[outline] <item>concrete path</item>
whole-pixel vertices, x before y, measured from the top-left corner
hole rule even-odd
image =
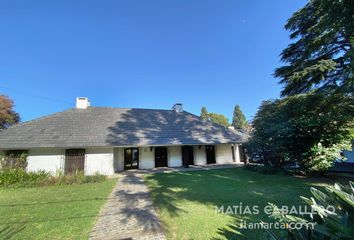
[[[123,172],[118,175],[119,179],[104,207],[100,213],[97,221],[90,235],[89,239],[133,240],[164,240],[165,238],[161,224],[154,209],[148,190],[143,181],[143,174],[138,172]]]

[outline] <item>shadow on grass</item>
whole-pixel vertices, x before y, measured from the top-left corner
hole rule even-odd
[[[17,234],[23,230],[24,230],[26,226],[22,223],[12,224],[6,224],[8,223],[2,224],[0,222],[0,239],[11,239]]]
[[[239,168],[237,169],[222,169],[205,171],[167,173],[161,173],[146,175],[145,178],[155,205],[160,211],[167,212],[171,218],[178,217],[183,212],[189,211],[179,204],[185,200],[202,204],[212,208],[223,206],[233,206],[241,204],[251,206],[258,205],[261,211],[270,202],[280,205],[302,204],[299,196],[309,194],[309,188],[312,183],[294,178],[289,176],[279,175],[265,175],[248,171]],[[254,215],[232,214],[233,223],[229,225],[215,230],[220,237],[213,239],[230,239],[243,236],[246,231],[239,228],[240,222],[244,220],[252,222],[269,221],[269,217],[262,212],[258,215]],[[210,221],[218,221],[216,220],[210,219]]]

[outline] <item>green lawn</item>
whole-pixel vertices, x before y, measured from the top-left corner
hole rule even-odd
[[[0,189],[0,239],[87,239],[101,206],[105,203],[108,196],[117,180],[109,180],[101,183],[97,183],[78,185],[54,186],[30,188],[4,189]]]
[[[152,196],[159,215],[167,231],[167,239],[229,239],[232,237],[237,237],[234,239],[263,239],[266,230],[240,230],[237,226],[241,220],[246,220],[252,222],[258,222],[261,220],[268,222],[273,221],[262,211],[269,201],[278,205],[304,205],[299,196],[310,196],[309,190],[310,186],[321,186],[325,185],[318,180],[305,180],[283,175],[265,175],[245,170],[241,168],[236,168],[232,169],[224,169],[204,171],[168,173],[153,174],[145,176],[145,178],[151,191]],[[243,206],[249,205],[252,206],[256,204],[260,206],[260,215],[240,214],[229,215],[216,213],[215,206],[228,205],[238,205],[242,202]]]

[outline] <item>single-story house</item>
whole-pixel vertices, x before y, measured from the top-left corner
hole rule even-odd
[[[0,149],[3,153],[27,151],[27,171],[35,171],[42,170],[49,171],[54,174],[59,171],[69,173],[76,170],[82,170],[88,175],[96,173],[111,175],[118,171],[133,169],[146,169],[162,167],[178,167],[192,165],[219,164],[235,163],[244,161],[244,152],[242,144],[247,139],[247,135],[204,120],[197,116],[183,110],[182,104],[175,104],[171,110],[103,107],[91,107],[88,98],[76,98],[76,108],[70,109],[26,122],[20,123],[0,132]]]

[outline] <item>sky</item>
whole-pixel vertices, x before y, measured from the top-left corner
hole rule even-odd
[[[198,115],[202,106],[206,106],[209,112],[223,113],[231,120],[234,106],[238,103],[248,119],[252,119],[263,100],[278,98],[281,87],[272,75],[275,68],[281,65],[279,54],[290,43],[289,34],[284,28],[287,19],[307,2],[303,0],[290,1],[278,0],[167,0],[94,0],[42,0],[0,0],[0,94],[8,95],[15,102],[15,108],[20,114],[22,121],[27,121],[41,116],[75,107],[75,97],[88,97],[93,106],[170,109],[174,103],[183,103],[185,110]]]

